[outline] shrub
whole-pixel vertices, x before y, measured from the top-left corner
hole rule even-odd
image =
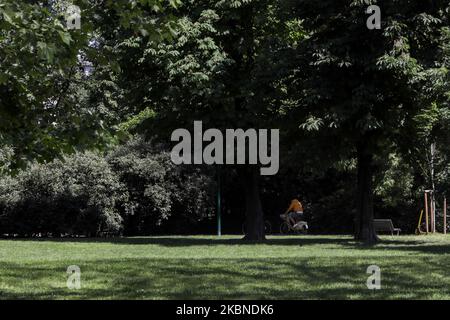
[[[118,210],[119,203],[126,203],[127,192],[107,163],[101,156],[89,152],[87,153],[78,153],[47,164],[34,163],[26,169],[21,171],[14,177],[4,177],[0,179],[0,232],[10,234],[17,234],[21,236],[29,236],[36,234],[59,236],[64,235],[84,235],[89,236],[98,235],[104,232],[118,233],[122,228],[122,219]]]
[[[121,180],[127,187],[129,194],[129,201],[125,207],[128,208],[124,216],[125,220],[125,229],[127,234],[149,234],[160,231],[162,227],[169,225],[176,227],[171,228],[170,232],[180,232],[183,226],[192,228],[193,224],[204,218],[211,210],[210,190],[212,185],[212,180],[198,168],[194,168],[174,165],[170,159],[170,154],[160,145],[145,141],[142,137],[135,137],[125,144],[118,147],[108,155],[108,161]]]
[[[91,152],[77,153],[46,164],[33,163],[13,177],[9,176],[0,176],[0,234],[26,236],[41,235],[46,236],[77,235],[94,236],[106,233],[134,235],[153,234],[167,229],[171,232],[186,232],[211,212],[210,190],[213,183],[200,168],[177,166],[171,162],[169,153],[160,145],[154,145],[137,136],[125,144],[117,147],[105,157]]]

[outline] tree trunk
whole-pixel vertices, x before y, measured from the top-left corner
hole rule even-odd
[[[260,172],[258,166],[245,166],[242,170],[242,177],[244,180],[245,195],[246,203],[246,233],[243,239],[245,240],[260,241],[265,240],[264,217],[260,196],[260,190],[259,186]]]
[[[372,183],[373,175],[373,155],[370,148],[368,139],[364,139],[362,143],[360,143],[357,150],[358,163],[357,202],[357,210],[355,220],[355,239],[362,241],[367,244],[374,244],[379,241],[379,239],[374,229],[373,222],[374,217],[373,206],[373,181]]]

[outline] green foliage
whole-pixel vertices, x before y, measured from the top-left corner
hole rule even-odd
[[[128,209],[124,215],[125,219],[125,233],[130,234],[152,234],[162,225],[169,223],[173,226],[172,230],[180,232],[186,227],[191,228],[199,221],[208,216],[212,211],[212,189],[212,182],[209,177],[197,169],[192,169],[176,166],[171,162],[169,153],[160,146],[146,141],[137,136],[122,146],[117,147],[113,152],[108,155],[108,161],[121,180],[126,186],[129,193],[129,198],[126,206]]]
[[[350,6],[330,1],[318,3],[310,1],[301,1],[298,5],[298,15],[302,19],[304,27],[311,33],[310,37],[305,38],[297,48],[298,54],[305,56],[304,65],[299,65],[297,74],[306,78],[297,80],[299,92],[306,95],[301,98],[308,102],[306,110],[300,109],[296,112],[308,112],[302,118],[307,119],[301,128],[309,128],[310,119],[316,119],[314,123],[318,123],[320,119],[325,127],[334,127],[353,136],[356,141],[366,132],[375,131],[386,136],[391,136],[408,124],[408,117],[418,112],[421,107],[418,101],[425,98],[423,93],[424,85],[428,86],[427,97],[435,95],[437,86],[429,86],[442,80],[445,73],[439,72],[438,57],[439,34],[445,27],[443,11],[411,4],[403,6],[398,3],[378,3],[383,9],[383,27],[381,31],[369,31],[365,26],[365,10],[370,2],[364,1],[353,1]]]
[[[421,196],[418,192],[420,190],[415,190],[414,179],[412,168],[399,157],[392,153],[389,157],[388,161],[385,165],[386,169],[380,179],[375,189],[375,195],[379,196],[383,201],[383,205],[386,207],[397,208],[408,202],[410,205],[414,205],[413,200],[416,196]]]
[[[219,0],[108,0],[99,2],[89,0],[25,1],[1,0],[0,7],[0,173],[14,176],[2,178],[4,218],[14,215],[27,233],[43,230],[46,223],[58,232],[75,232],[63,223],[60,231],[48,217],[57,215],[56,210],[64,211],[63,197],[75,216],[92,209],[98,220],[85,230],[95,235],[100,229],[147,234],[168,225],[191,225],[211,214],[211,171],[173,166],[164,147],[138,139],[127,140],[135,133],[144,133],[154,141],[164,140],[174,128],[191,127],[193,120],[202,120],[205,126],[218,128],[245,127],[281,128],[282,170],[279,178],[267,182],[262,194],[273,201],[266,210],[276,211],[285,204],[284,195],[269,184],[288,190],[286,179],[294,188],[309,187],[305,194],[318,231],[341,231],[348,229],[354,203],[350,200],[355,185],[357,162],[355,155],[358,146],[367,143],[369,153],[374,154],[376,208],[381,215],[399,208],[412,211],[419,192],[434,182],[439,190],[449,189],[450,115],[450,9],[447,1],[423,2],[405,1]],[[107,161],[99,155],[98,162],[105,166],[104,173],[127,190],[114,189],[115,203],[102,201],[94,209],[83,195],[95,194],[94,177],[88,176],[81,194],[59,191],[72,188],[69,177],[84,177],[68,169],[69,162],[82,172],[85,166],[101,173],[91,160],[92,154],[76,153],[94,149],[108,152]],[[382,7],[382,30],[367,31],[365,8],[374,2]],[[72,2],[82,9],[81,30],[66,30],[64,11]],[[431,178],[429,149],[432,143],[436,144],[435,175]],[[42,163],[74,153],[75,155],[20,171],[35,160]],[[46,192],[53,201],[31,198],[32,193]],[[25,229],[32,216],[40,223],[36,230]],[[234,197],[230,202],[242,212],[242,197]],[[290,181],[290,169],[303,172]],[[27,193],[24,181],[38,187]],[[23,209],[27,202],[31,211]],[[54,174],[56,183],[49,183]]]
[[[206,126],[224,127],[228,126],[260,126],[274,119],[270,110],[277,90],[273,88],[279,69],[277,53],[279,43],[283,37],[284,25],[276,16],[277,9],[272,3],[265,1],[238,1],[231,3],[227,1],[190,1],[184,2],[177,12],[180,17],[177,21],[176,36],[170,41],[155,43],[139,36],[109,40],[108,45],[117,49],[116,53],[121,56],[114,81],[118,88],[118,94],[114,94],[115,102],[122,107],[125,119],[135,116],[150,105],[155,114],[149,121],[144,121],[141,127],[149,136],[166,134],[175,128],[187,125],[200,118]]]
[[[14,151],[12,147],[10,146],[0,146],[0,177],[5,174],[9,174],[11,172],[11,168],[12,160],[14,155]]]
[[[137,131],[142,124],[143,122],[151,120],[156,116],[155,112],[151,109],[147,108],[140,112],[136,115],[131,117],[126,121],[120,124],[118,132],[121,133],[119,132],[126,134],[130,134],[133,132]]]
[[[25,166],[27,161],[35,159],[42,161],[50,160],[63,153],[68,153],[93,147],[102,148],[112,142],[110,134],[111,129],[112,108],[105,108],[103,101],[96,102],[93,98],[97,94],[100,83],[93,82],[92,72],[113,69],[117,63],[108,50],[103,50],[102,31],[133,34],[139,30],[145,30],[154,43],[173,36],[173,17],[165,11],[181,4],[180,0],[105,1],[101,7],[97,1],[79,0],[35,1],[27,0],[23,1],[3,0],[0,5],[0,145],[14,145],[15,151],[14,166],[19,167]],[[81,30],[68,30],[65,16],[68,5],[77,4],[81,9]],[[103,84],[99,98],[109,96]],[[105,19],[106,14],[110,20]]]
[[[148,235],[160,231],[162,225],[166,225],[170,217],[171,229],[179,232],[193,226],[212,212],[211,195],[212,182],[201,170],[178,167],[171,162],[169,155],[162,147],[145,141],[141,138],[135,138],[124,145],[116,148],[106,157],[90,152],[78,153],[44,164],[34,163],[13,177],[5,175],[0,178],[0,234],[17,234],[23,236],[41,235],[45,236],[76,235],[98,236],[107,233],[144,234]],[[5,159],[9,149],[5,148]]]
[[[122,219],[118,210],[119,203],[124,203],[127,198],[126,190],[103,158],[92,153],[77,154],[46,164],[33,163],[27,170],[19,172],[16,177],[4,176],[0,181],[0,208],[1,232],[12,235],[17,234],[22,236],[41,235],[45,236],[50,235],[57,237],[61,235],[79,235],[94,236],[106,232],[119,233],[122,228]]]

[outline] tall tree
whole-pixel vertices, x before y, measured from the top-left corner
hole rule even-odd
[[[133,57],[122,61],[123,67],[126,63],[128,68],[120,73],[118,82],[126,94],[122,100],[135,113],[148,109],[154,112],[143,112],[151,117],[141,126],[151,134],[158,133],[167,139],[172,130],[180,127],[191,128],[194,120],[202,120],[204,129],[213,128],[263,128],[276,125],[276,118],[272,110],[275,109],[277,90],[274,85],[275,79],[278,75],[277,51],[279,46],[280,21],[276,19],[276,10],[275,1],[225,1],[193,0],[185,2],[178,14],[183,17],[178,22],[177,35],[174,42],[156,44],[149,42],[143,42],[139,39],[128,51],[127,57]],[[264,221],[259,188],[259,167],[250,165],[236,166],[246,193],[246,216],[248,228],[245,239],[254,240],[264,240]],[[139,79],[137,83],[131,83],[130,79]]]
[[[374,244],[378,239],[373,227],[373,177],[376,170],[374,157],[383,157],[390,148],[400,144],[400,136],[404,139],[408,126],[424,106],[431,103],[436,95],[436,86],[433,81],[445,78],[447,70],[438,62],[443,33],[448,24],[448,1],[403,1],[333,0],[323,1],[301,0],[291,4],[296,10],[297,23],[307,34],[296,47],[298,67],[294,70],[293,90],[297,91],[297,106],[290,115],[297,118],[301,128],[316,132],[312,137],[329,136],[332,143],[338,140],[336,145],[324,144],[323,148],[340,156],[354,156],[357,162],[357,186],[355,228],[355,239]],[[381,8],[382,18],[381,29],[369,30],[366,25],[368,5],[376,4]],[[430,90],[423,94],[425,88]]]
[[[23,159],[40,157],[45,158],[49,149],[53,149],[56,139],[52,139],[52,133],[56,131],[55,124],[57,114],[67,119],[65,111],[69,111],[69,105],[60,102],[67,90],[68,81],[77,74],[77,55],[79,47],[85,40],[81,32],[69,32],[63,24],[62,16],[54,13],[49,2],[25,1],[20,2],[4,0],[0,7],[0,145],[12,145],[19,161]]]
[[[114,1],[80,0],[27,0],[21,1],[3,0],[0,5],[0,147],[6,145],[13,146],[16,166],[25,165],[28,160],[35,159],[43,161],[56,157],[62,152],[69,152],[78,147],[86,148],[96,144],[103,129],[104,105],[92,103],[92,93],[99,83],[92,83],[92,65],[95,61],[97,68],[109,68],[114,62],[105,52],[98,49],[97,35],[103,26],[97,11],[116,12],[115,20],[110,20],[109,27],[116,32],[126,29],[133,33],[141,32],[153,36],[155,42],[168,32],[167,19],[158,19],[159,12],[166,6],[173,7],[179,5],[179,0]],[[67,9],[69,5],[77,5],[81,11],[80,29],[71,29],[67,23]]]

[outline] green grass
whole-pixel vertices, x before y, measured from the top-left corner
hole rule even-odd
[[[373,247],[361,246],[345,236],[270,237],[265,244],[247,244],[232,236],[218,237],[161,237],[139,238],[65,240],[0,240],[0,299],[233,299],[450,299],[450,236],[437,235],[433,236],[421,236],[383,237],[383,243]],[[366,289],[367,267],[373,264],[380,266],[382,273],[382,289],[374,291]],[[69,290],[66,286],[66,270],[69,265],[78,265],[81,269],[81,290]]]

